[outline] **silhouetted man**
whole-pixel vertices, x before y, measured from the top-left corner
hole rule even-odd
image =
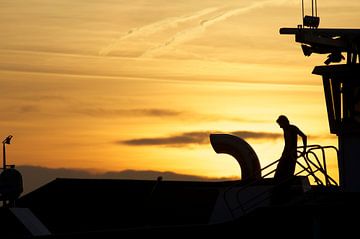
[[[307,141],[307,137],[299,128],[294,125],[291,125],[287,117],[281,114],[276,121],[283,130],[284,132],[284,136],[285,144],[284,149],[276,169],[275,175],[274,177],[277,182],[282,182],[288,179],[294,175],[297,158],[297,137],[299,136],[302,138],[304,149],[302,154],[305,154],[306,150]]]

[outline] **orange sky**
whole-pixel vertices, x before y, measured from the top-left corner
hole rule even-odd
[[[320,78],[311,74],[313,66],[323,64],[325,56],[304,57],[299,47],[291,36],[280,36],[279,27],[294,27],[301,22],[300,0],[273,0],[263,1],[257,0],[224,2],[219,0],[187,1],[144,0],[122,1],[77,1],[13,0],[0,4],[0,128],[0,136],[14,135],[13,143],[7,147],[9,163],[106,171],[127,169],[168,171],[212,177],[239,176],[239,169],[233,159],[226,155],[217,155],[212,149],[207,136],[210,132],[239,133],[250,131],[255,134],[247,139],[257,153],[263,166],[279,158],[282,148],[282,138],[270,137],[267,133],[282,134],[281,129],[274,123],[279,114],[286,114],[292,122],[309,135],[309,143],[336,144],[335,138],[329,134],[324,100]],[[321,27],[358,27],[360,4],[358,0],[333,1],[318,1]]]

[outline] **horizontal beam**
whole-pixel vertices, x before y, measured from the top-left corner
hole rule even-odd
[[[323,66],[316,66],[313,70],[312,74],[320,75],[332,78],[337,77],[339,77],[341,81],[342,80],[360,80],[360,64],[337,64],[339,65]]]
[[[331,28],[319,28],[315,29],[303,28],[280,28],[280,34],[287,35],[295,35],[301,33],[318,35],[332,37],[340,36],[345,37],[360,37],[360,29],[351,29]]]
[[[298,27],[298,28],[280,28],[280,34],[287,35],[295,35],[295,41],[299,43],[311,46],[311,53],[316,53],[323,54],[337,52],[347,52],[349,57],[348,62],[356,63],[356,56],[358,56],[360,47],[360,29],[352,29],[324,28],[320,29]],[[355,57],[353,61],[349,61],[352,55]]]

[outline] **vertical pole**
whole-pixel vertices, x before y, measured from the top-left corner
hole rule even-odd
[[[314,16],[314,0],[312,0],[311,4],[313,5],[311,5],[312,9],[312,16]]]
[[[345,63],[350,64],[351,64],[352,56],[352,54],[350,50],[348,50],[347,53],[347,62]]]
[[[5,147],[5,143],[3,143],[3,172],[6,168],[6,156]]]
[[[304,19],[304,0],[302,0],[302,19]]]
[[[5,148],[5,144],[3,141],[3,171],[5,171],[6,165],[6,157]],[[2,206],[5,207],[6,205],[6,201],[4,198],[2,201]]]

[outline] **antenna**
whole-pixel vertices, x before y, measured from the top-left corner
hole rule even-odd
[[[304,19],[304,0],[301,1],[302,5],[302,9],[301,7],[302,11],[302,19]]]
[[[311,0],[311,16],[307,15],[305,15],[305,11],[304,0],[301,0],[302,4],[302,13],[303,25],[304,27],[308,27],[312,29],[314,29],[318,28],[320,22],[320,18],[318,17],[317,10],[317,0]]]
[[[13,136],[11,135],[8,136],[4,139],[2,143],[3,145],[3,170],[7,169],[6,168],[6,155],[5,146],[6,144],[10,144],[10,142]]]

